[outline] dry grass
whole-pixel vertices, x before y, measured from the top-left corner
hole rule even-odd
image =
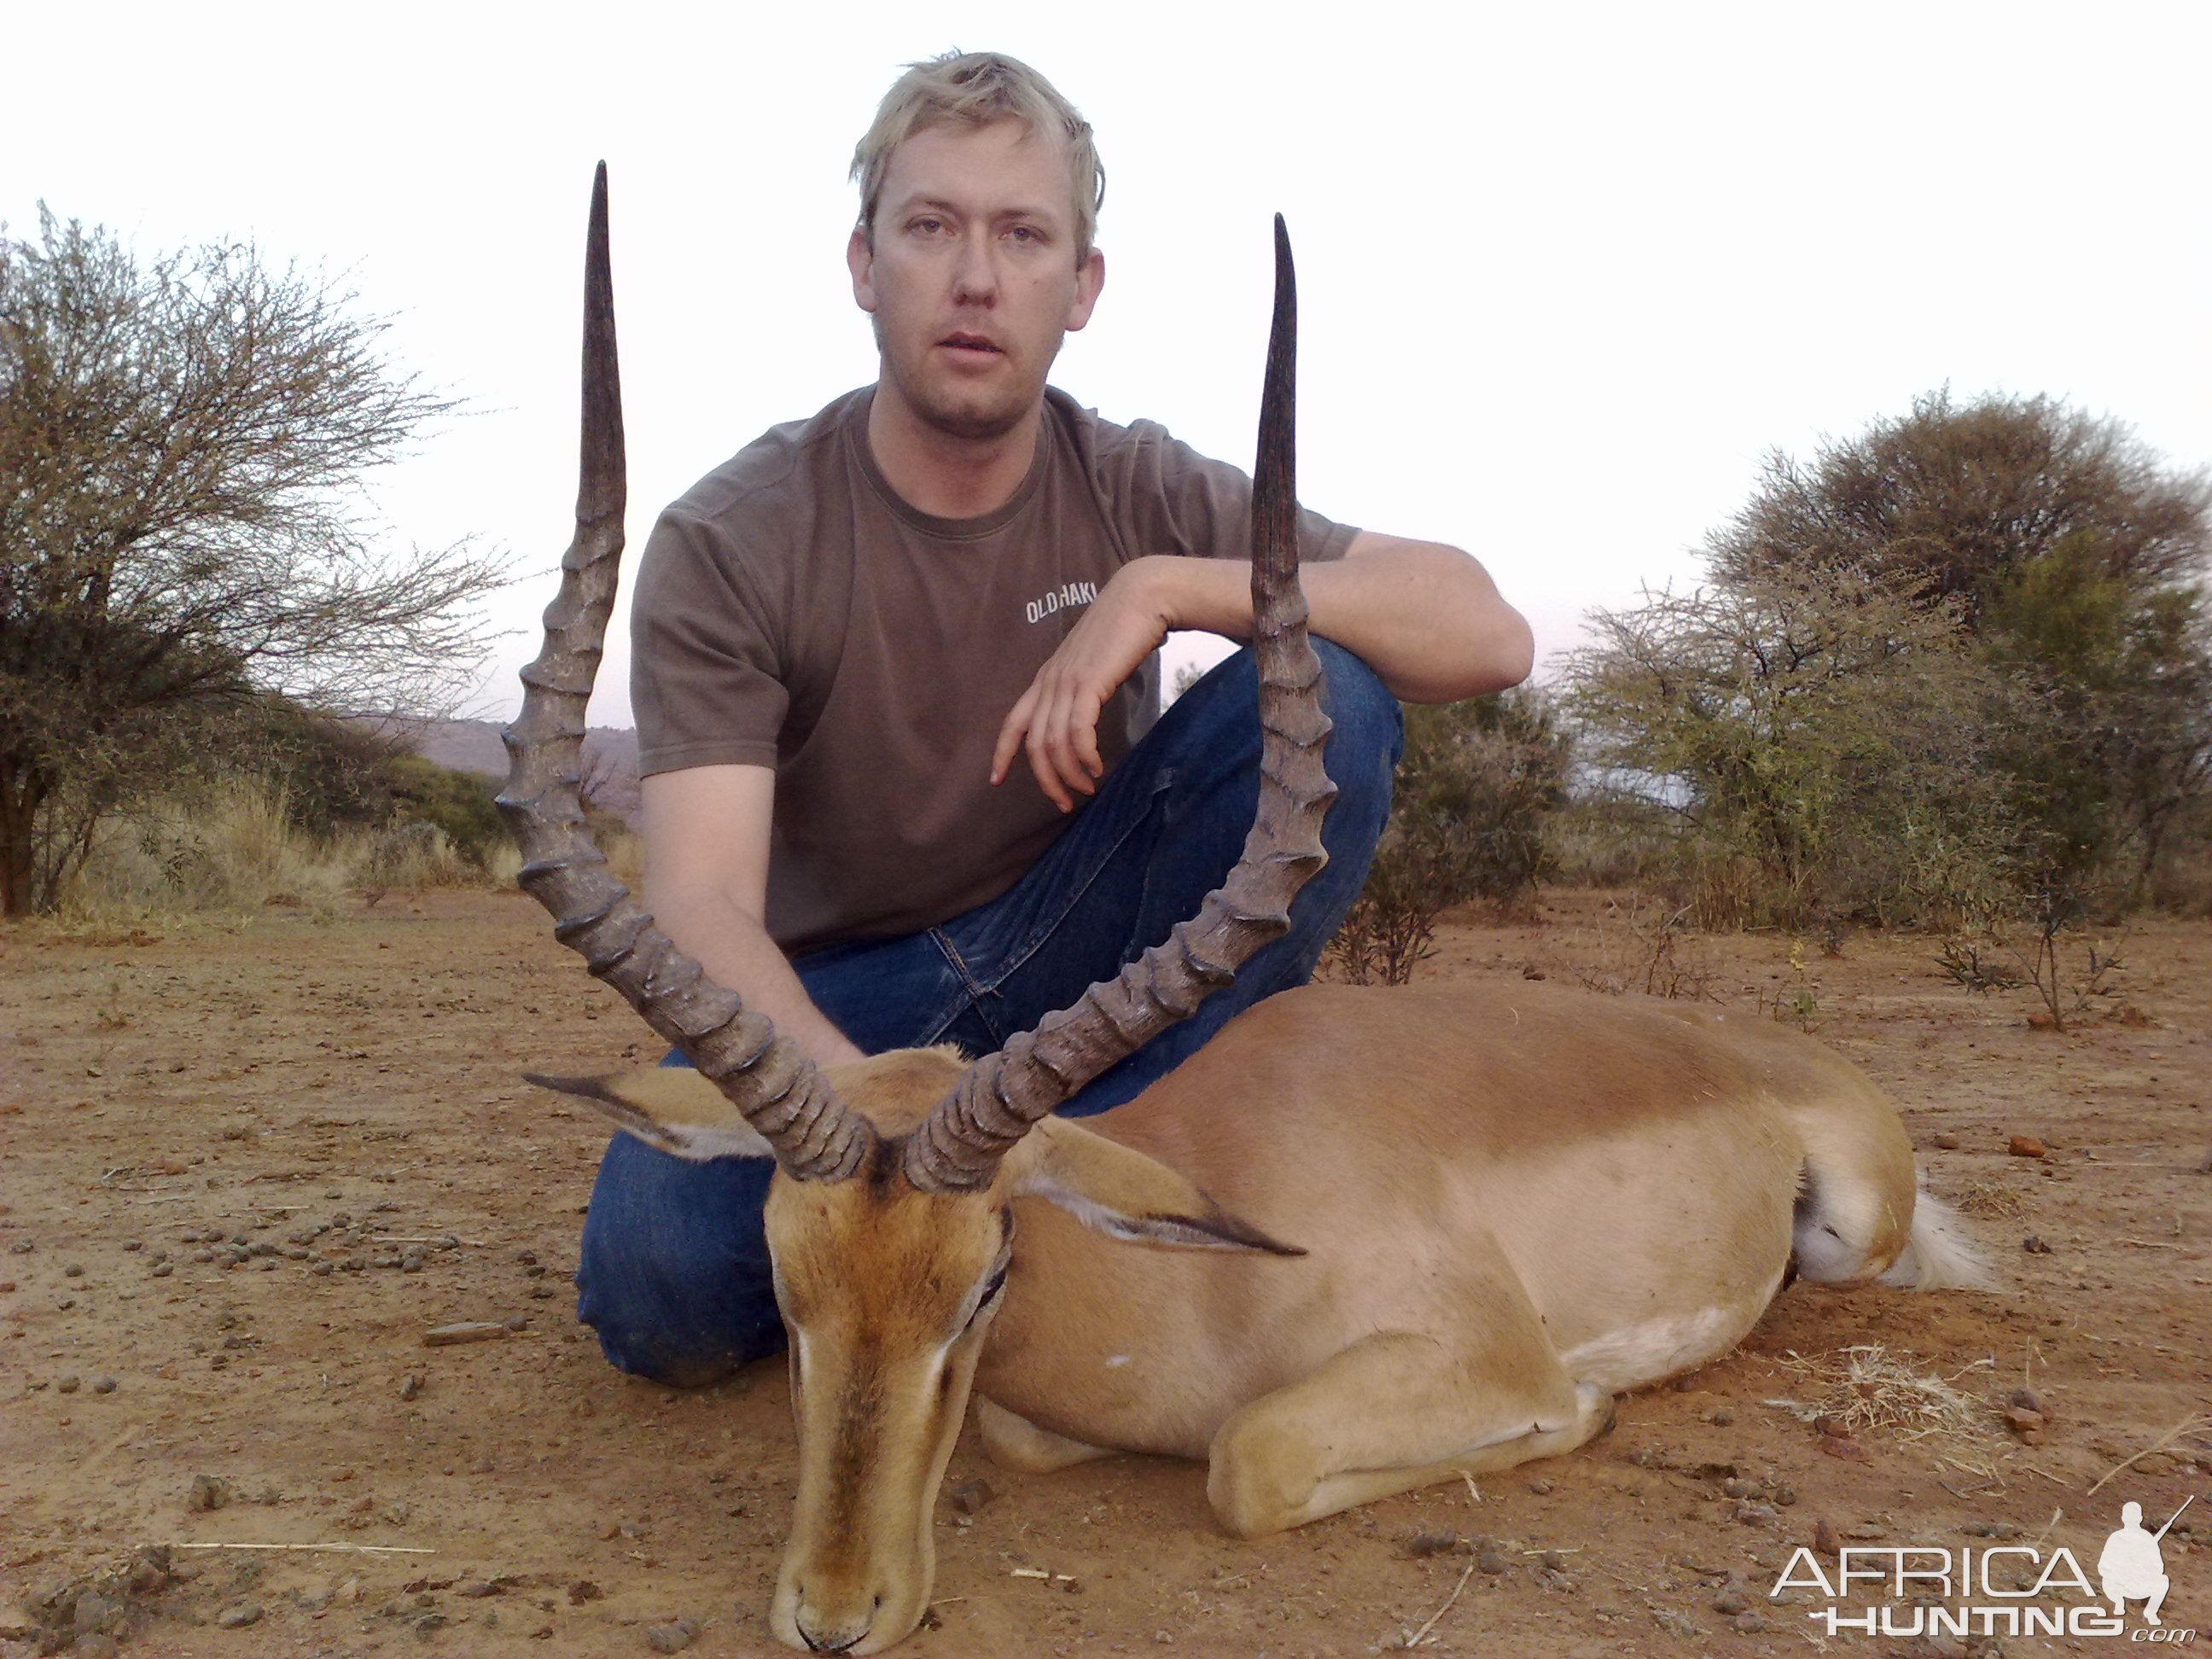
[[[290,823],[281,794],[242,782],[201,796],[160,801],[106,823],[61,908],[68,921],[110,925],[198,915],[240,915],[276,904],[331,914],[356,900],[373,903],[388,891],[436,886],[477,886],[513,881],[515,861],[510,853],[507,869],[482,870],[456,851],[441,830],[425,823],[317,837]]]
[[[1976,1180],[1963,1188],[1952,1201],[1955,1208],[1966,1214],[1990,1219],[2005,1219],[2017,1217],[2026,1212],[2026,1200],[2021,1188],[2014,1183],[1995,1176]]]
[[[1986,1402],[1957,1386],[1958,1379],[1992,1369],[1991,1360],[1978,1360],[1947,1377],[1919,1368],[1913,1356],[1875,1343],[1809,1358],[1787,1353],[1775,1362],[1804,1380],[1810,1399],[1773,1399],[1765,1402],[1809,1422],[1824,1415],[1837,1418],[1852,1431],[1918,1445],[1933,1461],[1986,1480],[1995,1480],[2007,1443],[1996,1413]]]

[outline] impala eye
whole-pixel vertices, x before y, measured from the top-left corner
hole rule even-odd
[[[1009,1264],[1001,1262],[983,1286],[968,1321],[969,1326],[985,1312],[990,1310],[1004,1289]]]

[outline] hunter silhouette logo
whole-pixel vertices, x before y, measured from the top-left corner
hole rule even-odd
[[[2195,1630],[2166,1626],[2160,1616],[2170,1588],[2160,1542],[2194,1500],[2193,1495],[2154,1533],[2143,1528],[2142,1505],[2127,1502],[2096,1560],[2095,1583],[2070,1549],[2037,1543],[1954,1548],[1940,1545],[1842,1548],[1832,1571],[1808,1548],[1796,1549],[1777,1578],[1770,1596],[1791,1589],[1812,1591],[1832,1604],[1808,1613],[1830,1638],[1849,1632],[1883,1637],[2124,1636],[2132,1642],[2189,1644],[2197,1638]],[[2130,1601],[2140,1601],[2142,1623],[2130,1631],[2124,1610]],[[1870,1604],[1850,1605],[1859,1596],[1881,1597]],[[2051,1602],[2071,1593],[2079,1601]]]
[[[2125,1601],[2143,1599],[2142,1618],[2148,1626],[2161,1626],[2159,1612],[2169,1589],[2160,1544],[2167,1531],[2195,1499],[2193,1493],[2156,1534],[2147,1534],[2142,1528],[2142,1506],[2132,1501],[2123,1505],[2121,1528],[2110,1535],[2098,1559],[2098,1572],[2102,1591],[2116,1616],[2124,1616]]]

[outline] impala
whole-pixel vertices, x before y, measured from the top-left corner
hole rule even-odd
[[[1254,502],[1255,638],[1265,744],[1259,813],[1242,861],[1170,940],[998,1054],[970,1063],[949,1049],[901,1050],[819,1071],[674,948],[611,878],[582,830],[576,786],[585,709],[616,583],[624,482],[602,170],[594,191],[586,264],[583,461],[577,532],[510,743],[514,768],[501,802],[525,849],[524,884],[557,919],[556,932],[697,1067],[538,1081],[589,1099],[624,1130],[682,1158],[774,1157],[766,1227],[791,1351],[800,1466],[794,1517],[769,1620],[793,1647],[862,1654],[895,1644],[921,1621],[933,1580],[932,1506],[973,1392],[987,1450],[1003,1464],[1042,1471],[1117,1450],[1204,1459],[1213,1511],[1232,1534],[1258,1536],[1428,1482],[1571,1451],[1609,1422],[1614,1393],[1708,1362],[1737,1342],[1791,1274],[1840,1284],[1884,1273],[1926,1286],[1972,1281],[1973,1258],[1916,1186],[1911,1152],[1894,1109],[1847,1061],[1766,1020],[1528,986],[1384,991],[1316,986],[1270,999],[1231,1022],[1202,1052],[1127,1105],[1080,1122],[1049,1115],[1075,1090],[1182,1016],[1285,926],[1287,903],[1323,857],[1317,830],[1331,794],[1294,549],[1291,389],[1295,305],[1282,227]]]

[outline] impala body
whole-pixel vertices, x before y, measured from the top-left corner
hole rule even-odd
[[[986,1449],[1001,1464],[1036,1473],[1116,1450],[1206,1461],[1209,1500],[1226,1530],[1258,1536],[1418,1486],[1571,1451],[1609,1422],[1614,1394],[1711,1362],[1745,1335],[1790,1273],[1842,1284],[1886,1273],[1930,1287],[1976,1276],[1940,1207],[1918,1196],[1903,1126],[1871,1081],[1834,1052],[1764,1019],[1667,1003],[1583,996],[1516,982],[1394,991],[1312,986],[1259,1004],[1146,1094],[1098,1118],[1045,1121],[1011,1152],[985,1191],[925,1195],[902,1180],[891,1151],[960,1071],[948,1050],[904,1051],[831,1072],[830,1081],[880,1136],[879,1168],[842,1184],[775,1179],[768,1226],[793,1357],[800,1492],[771,1621],[793,1644],[866,1653],[898,1638],[920,1619],[932,1576],[931,1511],[973,1382]],[[660,1069],[567,1083],[631,1131],[680,1156],[766,1155],[741,1118],[696,1073]]]

